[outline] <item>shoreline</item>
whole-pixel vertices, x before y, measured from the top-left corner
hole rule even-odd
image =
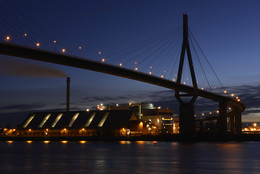
[[[143,136],[127,137],[123,137],[101,136],[61,136],[57,137],[51,136],[53,137],[48,136],[36,137],[25,137],[5,136],[0,136],[0,141],[101,141],[105,142],[114,141],[159,141],[186,142],[227,142],[234,141],[238,142],[251,141],[260,141],[260,134],[256,135],[250,135],[246,134],[238,135],[225,135],[211,134],[209,135],[198,135],[187,137],[186,137],[179,135],[171,135],[149,136]]]

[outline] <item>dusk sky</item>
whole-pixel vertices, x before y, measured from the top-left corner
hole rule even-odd
[[[39,42],[56,40],[68,50],[77,50],[72,54],[99,61],[98,52],[102,52],[102,56],[108,56],[166,32],[182,26],[182,14],[187,12],[189,19],[189,27],[222,83],[227,89],[240,96],[241,101],[245,103],[247,110],[242,115],[242,121],[260,121],[260,15],[259,11],[260,1],[256,0],[221,0],[217,1],[201,0],[83,0],[70,1],[66,0],[58,1],[34,0],[0,0],[0,4],[5,10],[0,13],[1,37],[3,43],[9,28],[14,31],[9,33],[14,43],[16,36],[11,33],[19,32],[34,36],[34,41]],[[94,107],[98,103],[110,104],[134,102],[154,102],[174,109],[178,108],[176,101],[166,104],[174,98],[174,91],[148,84],[118,77],[85,70],[0,55],[0,78],[1,82],[0,89],[0,127],[15,120],[21,121],[29,113],[33,111],[52,110],[65,110],[66,75],[71,77],[71,106],[73,110],[83,110]],[[29,28],[17,28],[14,24],[15,20],[8,20],[6,16],[10,15]],[[77,52],[78,45],[82,46],[81,53]],[[24,37],[16,40],[21,42]],[[29,75],[25,70],[30,70]]]

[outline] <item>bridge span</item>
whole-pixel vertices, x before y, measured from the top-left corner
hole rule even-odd
[[[139,81],[163,87],[170,89],[175,90],[194,96],[198,96],[209,99],[215,101],[219,103],[219,116],[217,121],[218,123],[218,132],[222,133],[226,133],[227,129],[227,119],[229,115],[231,125],[230,126],[231,132],[236,133],[241,133],[242,126],[241,123],[241,112],[245,110],[245,107],[243,103],[232,98],[227,96],[224,96],[204,90],[198,89],[195,91],[193,87],[151,75],[117,66],[113,65],[82,58],[66,54],[51,52],[46,50],[42,50],[35,48],[28,47],[2,42],[0,42],[0,54],[35,60],[62,65],[78,68],[99,72],[108,74]],[[228,113],[228,107],[232,107],[232,112]]]
[[[0,54],[35,60],[62,65],[78,68],[99,72],[108,74],[139,81],[159,86],[174,90],[178,90],[185,93],[194,95],[194,91],[193,87],[182,84],[162,78],[156,76],[133,70],[132,70],[117,66],[100,62],[69,55],[42,50],[36,48],[26,47],[23,46],[0,42]],[[198,89],[197,94],[195,95],[205,98],[218,102],[227,102],[228,105],[232,107],[237,108],[241,111],[244,111],[245,107],[243,103],[236,100],[230,97],[221,95],[204,90]]]

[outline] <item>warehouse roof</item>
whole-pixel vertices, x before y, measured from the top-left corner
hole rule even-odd
[[[93,129],[102,128],[106,129],[107,128],[120,129],[123,127],[128,127],[129,121],[133,120],[137,120],[137,118],[133,111],[127,110],[108,110],[100,111],[97,110],[93,111],[88,111],[90,112],[82,111],[59,112],[38,112],[29,114],[22,124],[22,128],[25,129],[29,128],[34,129],[61,129],[65,128],[72,129],[78,129],[82,128]]]

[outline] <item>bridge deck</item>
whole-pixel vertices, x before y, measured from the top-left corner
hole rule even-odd
[[[69,66],[84,69],[90,70],[103,73],[109,74],[122,77],[139,81],[164,87],[169,89],[178,90],[185,93],[192,94],[194,93],[194,89],[190,86],[185,85],[181,84],[165,79],[151,75],[136,71],[120,67],[91,60],[69,55],[52,52],[44,50],[40,50],[35,48],[26,47],[7,43],[0,42],[0,54],[30,59],[46,62]],[[219,102],[226,102],[229,106],[237,108],[242,112],[245,108],[244,104],[235,100],[230,97],[224,96],[207,91],[198,89],[197,94],[198,96],[209,99]]]

